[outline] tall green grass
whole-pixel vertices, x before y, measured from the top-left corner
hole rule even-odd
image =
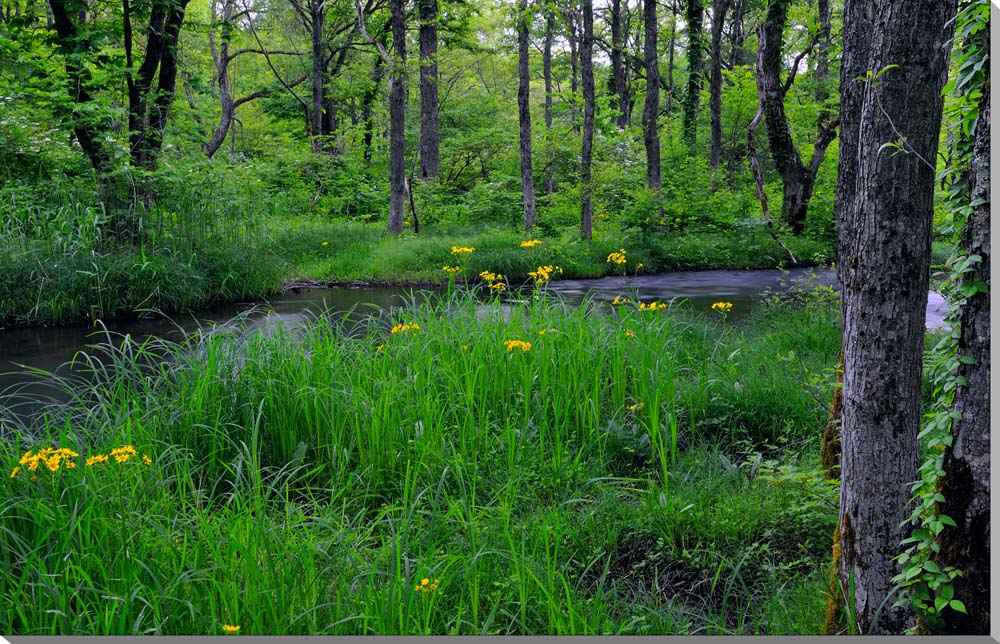
[[[182,343],[130,342],[91,359],[92,374],[78,381],[50,379],[74,395],[73,402],[50,410],[34,425],[13,426],[15,441],[0,448],[6,470],[0,486],[0,631],[18,634],[217,634],[225,623],[251,634],[523,634],[792,633],[818,628],[823,609],[822,567],[837,507],[813,454],[825,411],[808,384],[833,367],[838,354],[836,306],[819,297],[792,305],[771,304],[740,327],[674,310],[566,306],[548,296],[513,305],[452,291],[439,300],[414,299],[410,307],[369,317],[359,328],[321,316],[314,324],[245,335],[230,328],[194,334]],[[77,451],[76,468],[11,473],[24,453],[49,446]],[[126,461],[85,465],[85,459],[127,444],[138,452]],[[793,365],[774,358],[791,349],[799,356]],[[508,339],[532,343],[529,350],[505,347]]]

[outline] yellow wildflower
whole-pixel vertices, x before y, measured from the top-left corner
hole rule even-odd
[[[625,336],[628,337],[635,337],[635,335],[634,331],[630,329],[626,329],[625,332]]]
[[[86,458],[85,466],[91,466],[95,464],[103,463],[108,461],[109,455],[99,454],[94,456]]]
[[[664,309],[667,307],[666,303],[659,303],[654,301],[648,304],[644,303],[640,303],[639,308],[640,311],[654,311]]]
[[[624,297],[620,295],[617,295],[612,302],[612,305],[621,305],[632,302],[631,298]]]
[[[630,411],[640,411],[644,408],[645,404],[641,402],[636,404],[628,405],[627,408]]]
[[[540,266],[534,271],[527,273],[531,278],[535,280],[536,284],[542,284],[550,280],[553,273],[557,271],[560,273],[564,272],[560,266],[546,265],[544,266]]]
[[[117,448],[111,451],[111,456],[113,456],[118,463],[123,463],[128,461],[132,456],[136,456],[137,454],[136,450],[130,445],[126,445],[119,448]]]
[[[504,342],[507,350],[509,352],[516,348],[521,350],[525,352],[531,349],[531,343],[518,340],[509,340]]]
[[[224,624],[221,629],[226,633],[236,633],[241,629],[240,625],[232,625]]]
[[[520,248],[530,248],[535,246],[541,243],[541,241],[537,239],[529,240],[520,242]]]
[[[320,244],[323,246],[328,246],[329,244],[329,242],[328,241],[324,241]]]
[[[421,327],[416,323],[409,323],[407,324],[398,324],[394,326],[391,330],[392,334],[414,330],[420,330]]]
[[[459,266],[447,266],[447,265],[442,267],[442,271],[443,270],[450,273],[459,272],[463,269]]]
[[[730,302],[720,301],[722,302],[716,302],[711,305],[711,308],[724,314],[729,313],[733,307],[733,304]]]
[[[506,291],[506,283],[497,281],[489,285],[492,290],[502,291]]]
[[[609,255],[607,259],[607,263],[613,263],[617,265],[621,265],[627,262],[625,249],[620,249],[619,251],[613,252]]]
[[[539,331],[539,335],[544,335],[547,333],[556,333],[558,329],[554,328],[550,328],[548,329],[542,329]]]
[[[143,463],[147,465],[151,465],[152,461],[148,455],[144,454],[142,456]]]
[[[463,254],[470,253],[475,251],[475,247],[468,247],[452,246],[451,251],[452,254]]]
[[[20,472],[22,468],[20,467],[22,466],[16,466],[13,470],[10,476],[11,478],[15,478]]]

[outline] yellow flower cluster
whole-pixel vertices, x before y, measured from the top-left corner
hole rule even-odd
[[[421,327],[416,323],[408,323],[404,324],[396,324],[391,330],[392,334],[414,330],[420,330]]]
[[[459,266],[447,266],[447,265],[442,267],[442,270],[450,273],[459,272],[463,269]]]
[[[57,472],[63,464],[68,469],[76,468],[76,462],[69,459],[76,458],[79,454],[67,448],[43,448],[34,454],[31,450],[27,452],[20,458],[18,466],[14,468],[11,474],[11,478],[16,477],[25,466],[29,472],[36,472],[40,464],[44,464],[51,472]]]
[[[489,271],[482,271],[479,275],[489,286],[491,290],[502,291],[506,290],[506,284],[504,281],[504,276],[500,274],[496,274]]]
[[[543,266],[540,266],[534,271],[527,273],[534,280],[536,284],[542,284],[550,280],[554,272],[562,273],[563,269],[560,266],[547,265]]]
[[[522,351],[526,352],[530,350],[532,345],[528,342],[517,340],[509,340],[504,342],[505,345],[508,352],[512,351],[516,348]]]
[[[541,241],[537,239],[529,240],[520,242],[520,248],[530,248],[535,246],[541,243]]]
[[[550,328],[548,329],[542,329],[539,331],[539,335],[544,335],[547,333],[556,333],[558,330],[555,328]]]
[[[414,587],[415,591],[427,594],[438,589],[440,580],[435,578],[432,582],[429,578],[424,578]]]
[[[640,411],[645,407],[644,403],[640,402],[639,403],[626,406],[629,411]]]
[[[626,329],[625,332],[625,336],[628,337],[635,337],[635,335],[634,331],[630,329]]]
[[[452,254],[464,254],[471,253],[475,251],[475,247],[468,247],[452,246],[451,251]]]
[[[240,625],[235,625],[223,624],[222,629],[226,634],[236,633],[241,629]]]
[[[51,471],[56,473],[60,468],[75,469],[78,463],[74,459],[78,457],[78,453],[67,448],[44,448],[35,453],[29,450],[19,459],[19,465],[14,468],[11,474],[11,478],[17,477],[25,468],[30,472],[36,472],[41,464]],[[126,445],[112,450],[109,454],[98,454],[86,458],[84,463],[87,467],[107,462],[112,458],[119,463],[124,463],[139,454],[132,445]],[[147,454],[142,454],[141,459],[147,465],[152,465],[152,460]]]
[[[612,305],[623,305],[631,302],[632,300],[630,298],[624,297],[620,295],[617,295],[612,302]]]
[[[667,303],[654,302],[648,304],[644,303],[639,303],[639,311],[654,311],[661,310],[667,308]]]
[[[730,302],[726,302],[716,302],[711,305],[711,308],[714,310],[719,311],[725,314],[730,312],[734,305]]]
[[[609,255],[607,259],[607,263],[613,263],[617,265],[621,265],[627,262],[625,249],[620,249],[619,251],[613,252]]]

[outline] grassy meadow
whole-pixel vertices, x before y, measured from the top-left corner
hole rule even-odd
[[[194,334],[181,343],[130,341],[95,360],[89,378],[75,381],[50,377],[50,385],[71,391],[74,400],[15,429],[16,441],[0,444],[3,475],[0,511],[0,633],[33,634],[785,634],[820,632],[837,494],[819,470],[818,447],[840,345],[839,307],[829,292],[817,291],[766,304],[736,325],[722,308],[699,312],[628,304],[568,306],[545,291],[544,279],[527,301],[514,304],[453,284],[446,293],[373,315],[359,328],[321,316],[315,324],[246,336],[231,330]]]

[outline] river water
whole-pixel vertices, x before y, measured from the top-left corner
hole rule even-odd
[[[693,271],[625,278],[613,277],[585,280],[556,280],[549,283],[549,290],[562,295],[570,302],[578,302],[589,296],[598,301],[610,301],[620,294],[646,301],[684,300],[686,305],[698,310],[708,310],[714,301],[728,301],[735,305],[729,318],[734,321],[744,317],[760,304],[765,294],[786,292],[811,285],[835,285],[835,272],[828,269],[793,269],[788,271],[772,270],[738,271]],[[359,319],[371,305],[382,309],[405,305],[410,290],[399,288],[340,288],[285,292],[270,300],[224,305],[202,312],[165,318],[111,322],[106,325],[112,339],[128,334],[137,341],[152,336],[179,340],[183,333],[229,321],[242,314],[250,331],[281,323],[294,325],[307,322],[324,311],[343,316],[353,310],[352,316]],[[69,370],[67,364],[80,351],[92,352],[95,346],[109,339],[102,325],[77,325],[57,327],[35,327],[0,330],[0,396],[17,390],[16,397],[26,405],[18,415],[36,407],[30,398],[52,395],[51,389],[38,384],[30,369],[66,374]],[[940,295],[931,291],[927,313],[928,328],[940,326],[947,311]]]

